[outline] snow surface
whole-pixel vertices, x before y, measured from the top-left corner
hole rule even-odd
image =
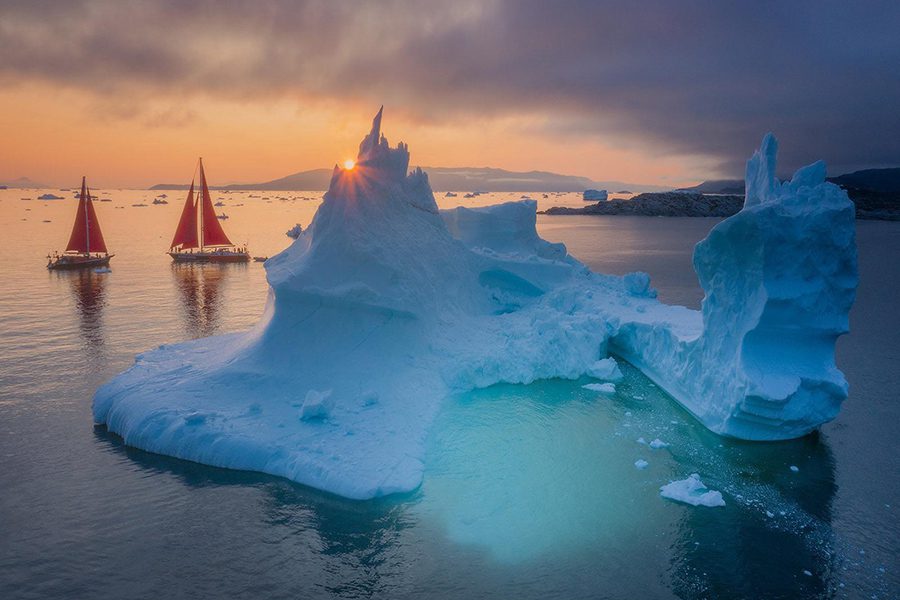
[[[714,507],[725,506],[725,502],[720,492],[707,489],[700,479],[699,475],[695,473],[683,480],[674,481],[661,487],[660,490],[660,495],[666,498],[696,506],[701,506]]]
[[[380,111],[352,169],[335,167],[330,187],[310,226],[286,250],[265,262],[270,292],[264,316],[253,330],[165,346],[138,356],[135,365],[99,388],[94,398],[93,417],[134,447],[217,466],[266,472],[351,498],[367,498],[413,490],[421,483],[426,434],[447,395],[504,382],[526,384],[539,379],[592,377],[613,380],[621,375],[614,361],[606,361],[610,348],[639,367],[714,432],[750,439],[783,439],[803,435],[834,417],[848,390],[834,363],[834,341],[845,330],[857,280],[852,206],[844,191],[824,181],[820,163],[799,171],[793,181],[780,185],[774,178],[774,139],[768,136],[748,166],[748,204],[741,213],[718,224],[696,250],[694,262],[707,295],[701,312],[658,303],[645,273],[619,277],[596,274],[567,254],[565,246],[544,241],[536,233],[536,202],[528,200],[486,207],[439,211],[424,171],[408,171],[409,151],[404,143],[392,149],[382,134]]]

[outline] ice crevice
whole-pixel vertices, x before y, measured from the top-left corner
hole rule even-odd
[[[545,378],[613,377],[610,365],[597,363],[612,352],[633,363],[713,432],[754,441],[800,437],[836,416],[848,385],[833,361],[835,340],[846,331],[857,282],[853,207],[843,190],[825,181],[824,163],[814,163],[783,183],[775,177],[776,140],[770,134],[747,164],[747,199],[743,211],[717,224],[695,249],[694,266],[706,295],[700,311],[659,303],[646,274],[634,273],[621,277],[593,273],[559,245],[542,240],[536,233],[536,204],[532,199],[486,207],[439,210],[424,171],[410,170],[407,146],[391,147],[381,132],[380,111],[352,169],[335,168],[330,186],[312,223],[286,250],[265,262],[270,292],[263,318],[249,331],[165,346],[139,356],[134,366],[97,389],[93,417],[134,447],[217,466],[266,472],[347,497],[360,499],[413,490],[422,480],[425,437],[444,399],[453,393],[503,382],[526,383]],[[301,407],[309,391],[331,391],[321,418],[303,418]]]

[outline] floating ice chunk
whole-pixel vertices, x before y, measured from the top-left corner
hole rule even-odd
[[[711,507],[726,506],[721,493],[717,491],[709,490],[702,482],[698,474],[694,473],[687,478],[683,480],[674,481],[660,488],[660,493],[662,497],[696,506],[704,506]]]
[[[615,359],[611,357],[607,357],[596,362],[592,365],[588,371],[588,376],[605,381],[618,381],[622,379],[623,375]]]
[[[799,468],[797,466],[793,465],[792,465],[789,467],[792,472],[799,472]]]
[[[286,235],[291,238],[296,240],[301,235],[303,230],[301,224],[296,224],[288,230],[287,229]]]
[[[660,449],[668,447],[671,445],[663,441],[658,438],[656,438],[650,442],[649,445],[652,449]]]
[[[322,419],[326,418],[330,415],[334,405],[334,401],[332,397],[332,390],[323,391],[309,390],[300,409],[300,418],[304,420]]]
[[[639,470],[643,470],[647,468],[649,464],[647,460],[641,459],[639,459],[635,461],[634,466]]]
[[[583,193],[583,200],[586,201],[603,202],[608,200],[608,191],[604,189],[605,190],[590,189],[586,189]]]
[[[644,437],[640,437],[635,441],[638,443],[644,445],[648,444],[647,443]]]
[[[615,394],[616,390],[614,383],[595,383],[591,384],[587,384],[582,386],[585,390],[586,389],[608,395]]]

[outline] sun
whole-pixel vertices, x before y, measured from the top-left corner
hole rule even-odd
[[[346,170],[350,170],[354,168],[355,164],[355,161],[349,159],[344,161],[344,167]]]

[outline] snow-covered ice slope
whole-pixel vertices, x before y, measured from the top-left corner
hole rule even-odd
[[[425,173],[418,169],[408,173],[409,150],[403,143],[392,149],[382,135],[380,111],[352,169],[335,168],[331,185],[310,227],[285,251],[265,262],[271,291],[263,320],[250,331],[165,346],[137,357],[135,365],[100,388],[94,397],[94,418],[135,447],[217,466],[267,472],[352,498],[367,498],[415,489],[422,479],[425,436],[443,399],[451,393],[502,382],[527,383],[541,378],[615,375],[615,362],[603,363],[609,346],[642,368],[714,431],[752,439],[778,439],[802,435],[835,415],[847,387],[833,360],[834,339],[845,329],[856,282],[852,208],[841,190],[822,181],[824,170],[817,163],[781,187],[774,178],[774,140],[766,139],[763,155],[751,160],[747,208],[721,224],[698,247],[695,262],[707,295],[702,312],[658,303],[645,273],[618,277],[595,274],[567,254],[564,245],[544,242],[535,232],[536,204],[528,200],[477,209],[438,210]]]

